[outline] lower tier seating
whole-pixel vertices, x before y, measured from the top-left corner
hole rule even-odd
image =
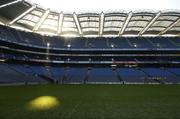
[[[9,83],[48,83],[47,79],[51,80],[51,83],[63,83],[67,84],[72,83],[142,83],[140,84],[149,83],[172,83],[177,84],[175,83],[180,83],[180,68],[162,68],[164,69],[156,68],[119,68],[115,69],[109,68],[85,68],[72,67],[74,68],[68,67],[55,67],[33,66],[27,65],[9,64],[1,63],[0,66],[0,84]]]

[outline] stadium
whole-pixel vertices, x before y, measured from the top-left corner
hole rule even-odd
[[[133,8],[133,10],[114,10],[109,4],[110,10],[106,10],[94,11],[95,7],[102,7],[98,5],[91,6],[90,11],[73,9],[72,12],[64,9],[68,6],[58,4],[59,9],[28,0],[0,0],[0,118],[5,119],[17,119],[21,118],[34,119],[34,118],[41,119],[51,118],[56,119],[121,119],[176,119],[180,118],[180,95],[179,97],[180,83],[180,9],[165,9],[166,7],[160,10],[153,9],[149,10],[144,9],[140,10]],[[174,4],[180,5],[177,0]]]

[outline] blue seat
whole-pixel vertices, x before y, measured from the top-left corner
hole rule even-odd
[[[118,79],[118,78],[114,71],[110,68],[92,68],[92,70],[90,72],[90,76],[88,80],[88,82],[100,82],[98,83],[102,82],[106,83],[113,82],[120,82]]]
[[[145,75],[144,73],[140,71],[135,68],[118,68],[117,70],[119,74],[123,81],[127,82],[128,83],[144,83],[144,79]]]
[[[147,39],[142,37],[130,37],[132,38],[128,38],[128,39],[130,42],[132,46],[132,47],[137,48],[147,48],[150,49],[155,47],[150,43],[149,43]]]
[[[70,45],[70,49],[71,48],[77,49],[86,48],[86,46],[87,38],[66,38],[65,41],[65,45],[68,49],[68,45]]]
[[[88,38],[88,40],[87,47],[90,48],[96,48],[101,49],[108,48],[107,41],[106,39],[100,38],[96,37],[98,38]]]
[[[24,40],[27,44],[41,46],[45,46],[44,42],[41,35],[33,33],[27,32],[20,32],[21,35]]]
[[[173,44],[168,40],[170,38],[158,37],[156,38],[151,38],[150,40],[152,43],[152,45],[153,43],[155,47],[158,48],[173,48],[176,46]]]
[[[65,81],[64,79],[64,83],[83,83],[85,79],[87,71],[87,68],[71,68],[67,69],[64,70],[67,70],[67,76]]]
[[[109,47],[110,48],[133,48],[128,42],[125,38],[120,38],[116,37],[118,38],[110,38],[108,39],[109,43],[108,41]]]
[[[63,38],[55,37],[50,37],[52,36],[48,37],[46,35],[44,38],[47,46],[47,43],[50,43],[50,47],[55,48],[65,48],[65,40]]]
[[[11,65],[6,64],[2,64],[1,62],[0,67],[0,83],[29,83],[34,82],[36,83],[47,82],[39,77],[36,77],[36,76],[29,72],[27,74],[27,70],[25,66],[24,68],[23,65],[17,65],[9,64]]]

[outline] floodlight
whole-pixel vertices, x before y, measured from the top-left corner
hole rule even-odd
[[[68,44],[67,47],[70,48],[71,46],[71,44]]]

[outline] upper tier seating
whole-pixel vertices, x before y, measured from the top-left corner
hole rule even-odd
[[[180,48],[180,38],[176,37],[175,38],[169,37],[111,37],[107,38],[101,37],[95,37],[89,38],[83,37],[67,38],[55,36],[44,36],[34,33],[26,32],[17,30],[9,27],[1,26],[0,27],[0,39],[14,42],[43,47],[47,48],[47,44],[50,44],[49,48],[56,48],[75,49],[123,49],[140,49],[144,48],[148,49],[159,48]]]
[[[88,39],[87,48],[97,48],[104,49],[108,47],[107,44],[107,39],[101,38],[88,38],[87,41]]]
[[[180,47],[180,38],[176,37],[172,38],[169,38],[171,39],[167,38],[169,42],[171,42],[174,46],[179,47]]]
[[[46,42],[46,46],[47,48],[47,43],[49,43],[51,48],[65,48],[65,40],[63,38],[53,37],[48,37],[44,36],[45,42]]]
[[[126,38],[110,38],[108,39],[109,43],[109,47],[114,48],[133,48],[129,42],[128,42]]]
[[[46,44],[43,39],[41,35],[27,32],[25,32],[27,33],[21,32],[19,33],[21,38],[22,38],[22,41],[23,39],[26,43],[40,46],[45,46]]]
[[[172,48],[176,46],[172,44],[168,39],[169,38],[156,37],[158,38],[149,39],[151,43],[152,43],[154,47],[161,48]]]
[[[68,48],[74,48],[78,49],[79,48],[86,48],[87,46],[87,40],[84,39],[86,38],[66,38],[65,41],[65,46]]]
[[[132,38],[127,38],[131,44],[132,47],[137,48],[152,48],[156,47],[152,45],[146,38],[140,37],[136,37]]]

